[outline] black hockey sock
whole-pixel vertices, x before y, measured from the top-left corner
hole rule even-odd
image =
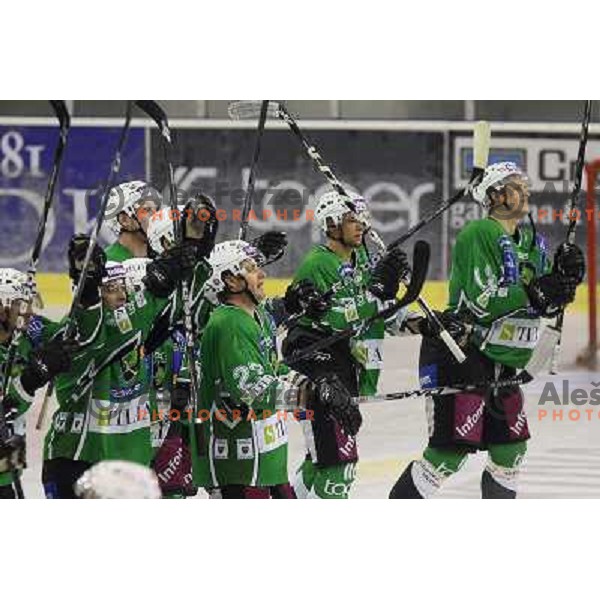
[[[406,468],[389,493],[389,499],[424,499],[417,489],[414,483],[412,475],[412,468],[415,461],[412,461]]]
[[[516,499],[516,492],[507,488],[496,481],[486,468],[482,473],[481,482],[481,491],[483,499]]]

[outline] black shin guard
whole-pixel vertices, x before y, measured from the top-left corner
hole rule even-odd
[[[492,476],[487,469],[483,471],[481,479],[481,491],[483,499],[516,499],[516,492],[505,487],[498,483]]]
[[[412,467],[415,461],[411,461],[393,487],[389,494],[389,499],[423,499],[423,496],[420,494],[415,485],[412,476]]]

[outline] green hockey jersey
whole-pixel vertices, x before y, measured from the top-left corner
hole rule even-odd
[[[530,307],[525,285],[534,277],[538,277],[548,272],[551,267],[545,242],[541,236],[533,237],[532,229],[520,226],[514,236],[509,235],[498,221],[490,218],[470,222],[458,235],[452,253],[452,263],[449,287],[449,308],[454,311],[467,308],[473,316],[475,323],[474,341],[484,354],[495,361],[518,369],[526,365],[539,338],[541,323],[539,318]]]
[[[59,324],[41,316],[33,315],[29,321],[25,333],[20,337],[14,362],[13,361],[7,396],[4,402],[4,412],[11,411],[13,430],[20,435],[25,435],[25,424],[24,415],[31,406],[34,400],[34,396],[28,394],[21,384],[20,376],[29,359],[30,353],[38,347],[52,338],[60,328]],[[9,347],[8,343],[0,345],[0,372],[2,376],[0,380],[0,385],[3,385],[4,369]],[[12,481],[11,473],[2,473],[0,477],[0,486],[10,485]]]
[[[127,248],[118,242],[115,242],[104,249],[107,261],[123,262],[129,259],[135,258],[132,252]]]
[[[355,251],[350,262],[344,261],[325,245],[316,245],[309,251],[294,276],[294,282],[306,279],[312,282],[321,294],[335,288],[336,292],[333,297],[330,310],[317,323],[305,317],[300,321],[301,325],[325,331],[339,331],[356,324],[376,314],[382,307],[381,303],[367,291],[371,273],[368,256],[363,247]],[[360,367],[360,394],[365,395],[376,394],[379,375],[383,363],[382,354],[382,345],[386,324],[382,321],[373,324],[369,329],[359,337],[351,340],[352,353]]]
[[[57,378],[56,391],[59,407],[53,416],[51,426],[45,440],[44,459],[63,457],[95,463],[107,459],[122,459],[148,466],[153,456],[150,429],[153,407],[150,402],[152,375],[143,352],[143,344],[156,319],[173,310],[172,302],[144,293],[143,302],[137,294],[135,302],[130,301],[124,306],[112,312],[99,305],[88,310],[82,318],[87,320],[87,327],[95,332],[74,358],[72,371]]]
[[[254,317],[241,308],[229,305],[221,305],[213,310],[202,336],[201,347],[202,376],[201,389],[201,409],[198,416],[204,423],[204,444],[208,460],[202,469],[195,465],[194,479],[197,485],[207,487],[234,484],[253,486],[270,486],[287,483],[287,422],[276,410],[277,397],[289,388],[284,376],[289,370],[277,361],[276,328],[271,318],[261,306],[257,307]]]

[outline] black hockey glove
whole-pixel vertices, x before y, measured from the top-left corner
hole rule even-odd
[[[395,299],[398,292],[400,282],[411,271],[406,253],[398,247],[395,247],[385,253],[375,267],[370,280],[369,291],[381,300],[391,300]]]
[[[21,385],[28,394],[33,395],[37,389],[41,388],[58,374],[70,371],[72,355],[77,347],[77,342],[71,339],[65,340],[56,338],[48,342],[32,353],[28,363],[25,367],[20,377]]]
[[[583,252],[577,245],[565,243],[560,245],[555,253],[554,258],[553,271],[561,274],[573,280],[578,285],[583,281],[585,274],[585,260]]]
[[[0,441],[0,473],[6,473],[26,468],[25,437],[21,435],[12,435],[4,441]]]
[[[286,233],[278,231],[270,231],[252,240],[250,244],[257,248],[264,256],[268,264],[274,262],[283,256],[288,243]]]
[[[174,291],[179,282],[192,276],[194,267],[203,257],[204,250],[198,246],[194,240],[185,240],[182,244],[174,246],[165,251],[162,255],[155,259],[148,265],[143,282],[147,290],[153,295],[160,298],[166,298]]]
[[[81,303],[83,307],[88,307],[98,303],[100,299],[99,289],[104,273],[106,261],[106,256],[102,248],[95,244],[86,274],[86,278],[81,298]],[[71,238],[68,249],[69,275],[74,284],[77,285],[82,273],[83,264],[90,242],[90,236],[82,234],[76,234]]]
[[[472,324],[462,316],[451,311],[440,312],[435,310],[434,312],[444,327],[459,346],[464,347],[467,343],[469,337],[472,331]],[[439,337],[439,331],[435,323],[425,317],[418,321],[418,329],[420,334],[425,337],[434,338]]]
[[[216,207],[213,200],[209,196],[200,193],[190,200],[185,206],[184,211],[183,231],[185,240],[195,245],[199,256],[207,258],[213,250],[218,229],[218,221],[216,215]]]
[[[320,319],[329,309],[331,304],[331,300],[321,295],[312,282],[308,280],[302,280],[288,286],[284,298],[285,311],[289,315],[303,313],[307,316],[313,319]]]
[[[345,387],[336,375],[328,375],[330,376],[321,377],[314,382],[314,390],[316,395],[326,411],[332,415],[347,435],[354,436],[358,433],[362,424],[362,417],[358,405],[352,398]]]
[[[577,285],[575,280],[554,271],[553,272],[534,280],[525,288],[532,307],[542,316],[550,318],[556,316],[562,308],[574,300]]]

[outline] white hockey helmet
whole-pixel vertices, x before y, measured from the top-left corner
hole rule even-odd
[[[180,214],[172,213],[170,208],[165,207],[155,212],[150,218],[146,234],[150,246],[157,255],[161,255],[165,250],[171,247],[175,244],[175,238],[174,219],[179,217],[181,222],[186,218],[184,210],[184,206],[179,206],[178,209]]]
[[[26,273],[13,268],[0,268],[0,304],[3,306],[10,306],[14,300],[24,300],[28,297],[26,286],[28,277]],[[43,308],[43,304],[41,298],[38,293],[34,281],[33,298],[33,306],[36,308]]]
[[[527,177],[523,170],[514,162],[500,162],[489,165],[485,170],[481,182],[474,186],[471,193],[475,201],[488,209],[490,203],[489,190],[499,191],[507,182],[510,178],[517,177],[527,181]]]
[[[203,289],[204,295],[211,303],[216,304],[220,303],[219,296],[222,292],[226,291],[226,285],[222,278],[224,274],[229,273],[235,276],[246,276],[246,270],[243,263],[248,260],[252,261],[259,267],[265,264],[265,258],[261,252],[254,246],[247,242],[240,240],[233,240],[220,243],[215,246],[210,256],[208,261],[212,269],[212,274],[206,282]]]
[[[126,270],[123,263],[112,261],[107,261],[105,265],[105,270],[104,274],[102,278],[102,285],[121,280],[125,282],[126,278]]]
[[[153,199],[159,208],[162,200],[160,193],[148,183],[141,181],[133,181],[120,184],[112,188],[109,194],[106,211],[106,224],[117,237],[121,232],[121,226],[117,218],[121,212],[125,212],[128,216],[133,218],[137,217],[137,211],[142,201],[149,199]]]
[[[318,225],[323,232],[327,234],[329,225],[337,226],[341,225],[344,215],[348,213],[356,212],[352,199],[347,196],[344,196],[335,191],[328,191],[319,198],[315,211],[315,218]]]
[[[143,278],[145,278],[147,266],[153,260],[148,258],[133,258],[125,260],[122,264],[124,268],[126,277],[126,284],[128,292],[133,293],[144,289]]]
[[[77,496],[84,499],[161,499],[161,494],[158,479],[153,471],[147,467],[136,463],[119,460],[105,460],[94,465],[86,471],[76,482],[74,489]]]
[[[353,192],[349,192],[349,196],[352,204],[355,210],[357,219],[362,222],[366,230],[371,229],[372,226],[371,221],[371,216],[369,212],[367,203],[366,199],[362,196],[358,194]]]

